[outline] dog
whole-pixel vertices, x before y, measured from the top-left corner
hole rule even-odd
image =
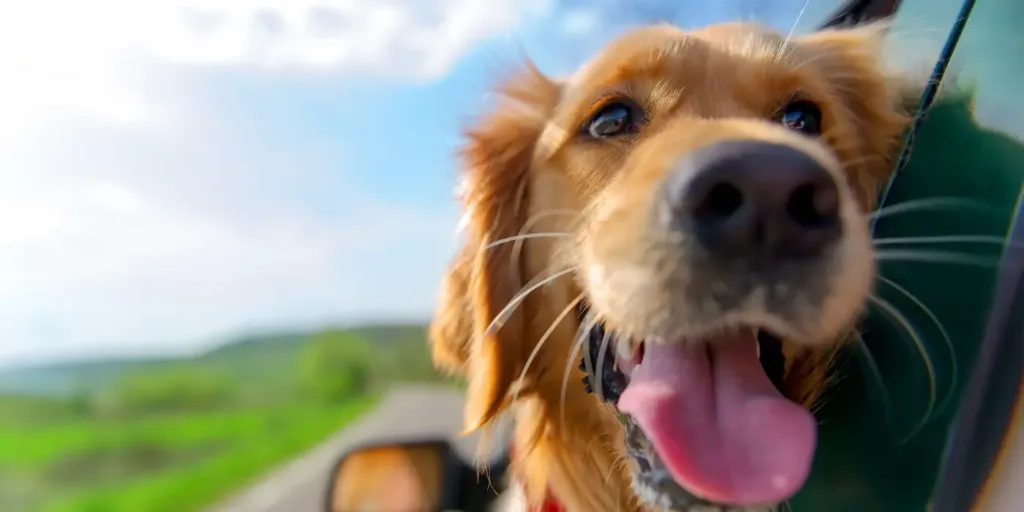
[[[516,417],[514,470],[529,502],[538,503],[550,493],[570,511],[776,511],[806,482],[815,450],[816,424],[811,411],[830,382],[830,363],[864,311],[876,270],[868,222],[878,190],[888,180],[911,119],[909,106],[921,89],[883,65],[885,22],[789,37],[752,23],[725,23],[692,30],[657,24],[626,32],[565,80],[550,79],[529,63],[501,87],[497,106],[465,131],[460,191],[465,214],[465,242],[446,273],[429,336],[436,366],[468,380],[465,426],[470,430],[481,429],[509,408]],[[610,361],[595,373],[625,383],[612,402],[578,383],[585,373],[577,368],[588,339],[597,340]]]

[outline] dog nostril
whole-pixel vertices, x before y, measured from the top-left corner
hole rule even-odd
[[[740,189],[730,183],[718,183],[711,187],[704,198],[699,201],[692,211],[693,218],[699,222],[710,222],[723,221],[734,215],[743,206],[743,195]]]
[[[797,186],[791,194],[785,206],[787,215],[799,226],[810,229],[821,229],[834,227],[838,220],[838,193],[835,186],[830,182],[822,183],[807,183]]]
[[[784,145],[750,140],[734,140],[720,142],[687,154],[678,164],[678,171],[671,174],[664,184],[666,192],[662,211],[667,213],[671,228],[693,237],[697,244],[716,257],[752,259],[762,266],[783,260],[805,260],[821,256],[841,235],[839,185],[827,168],[806,153]]]

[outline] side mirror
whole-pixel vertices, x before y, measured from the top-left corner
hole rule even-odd
[[[325,503],[325,512],[400,511],[417,512],[431,512],[443,510],[459,510],[464,512],[485,511],[503,489],[504,472],[506,461],[500,461],[487,468],[489,477],[462,459],[446,439],[408,442],[371,444],[352,449],[340,457],[330,476]]]

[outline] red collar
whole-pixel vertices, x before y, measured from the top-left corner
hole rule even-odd
[[[549,492],[544,501],[540,506],[535,508],[532,512],[566,512],[563,506],[558,502],[555,499]]]
[[[527,512],[567,512],[566,510],[557,500],[550,491],[548,491],[543,501],[539,506],[531,507]],[[509,459],[515,460],[510,446],[509,451]]]

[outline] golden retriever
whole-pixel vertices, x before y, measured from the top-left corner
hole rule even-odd
[[[810,410],[828,382],[830,359],[858,321],[875,278],[874,253],[867,223],[878,189],[887,180],[910,120],[905,104],[914,92],[882,65],[884,25],[824,30],[790,39],[756,24],[727,23],[689,31],[666,25],[647,26],[625,33],[564,81],[548,78],[529,64],[503,86],[497,107],[466,132],[460,192],[467,220],[465,245],[448,270],[430,335],[436,365],[468,379],[466,427],[477,430],[510,407],[516,418],[514,470],[531,502],[551,494],[571,512],[739,510],[774,510],[803,487],[816,446],[816,424]],[[599,365],[592,373],[605,381],[580,385],[582,355]]]

